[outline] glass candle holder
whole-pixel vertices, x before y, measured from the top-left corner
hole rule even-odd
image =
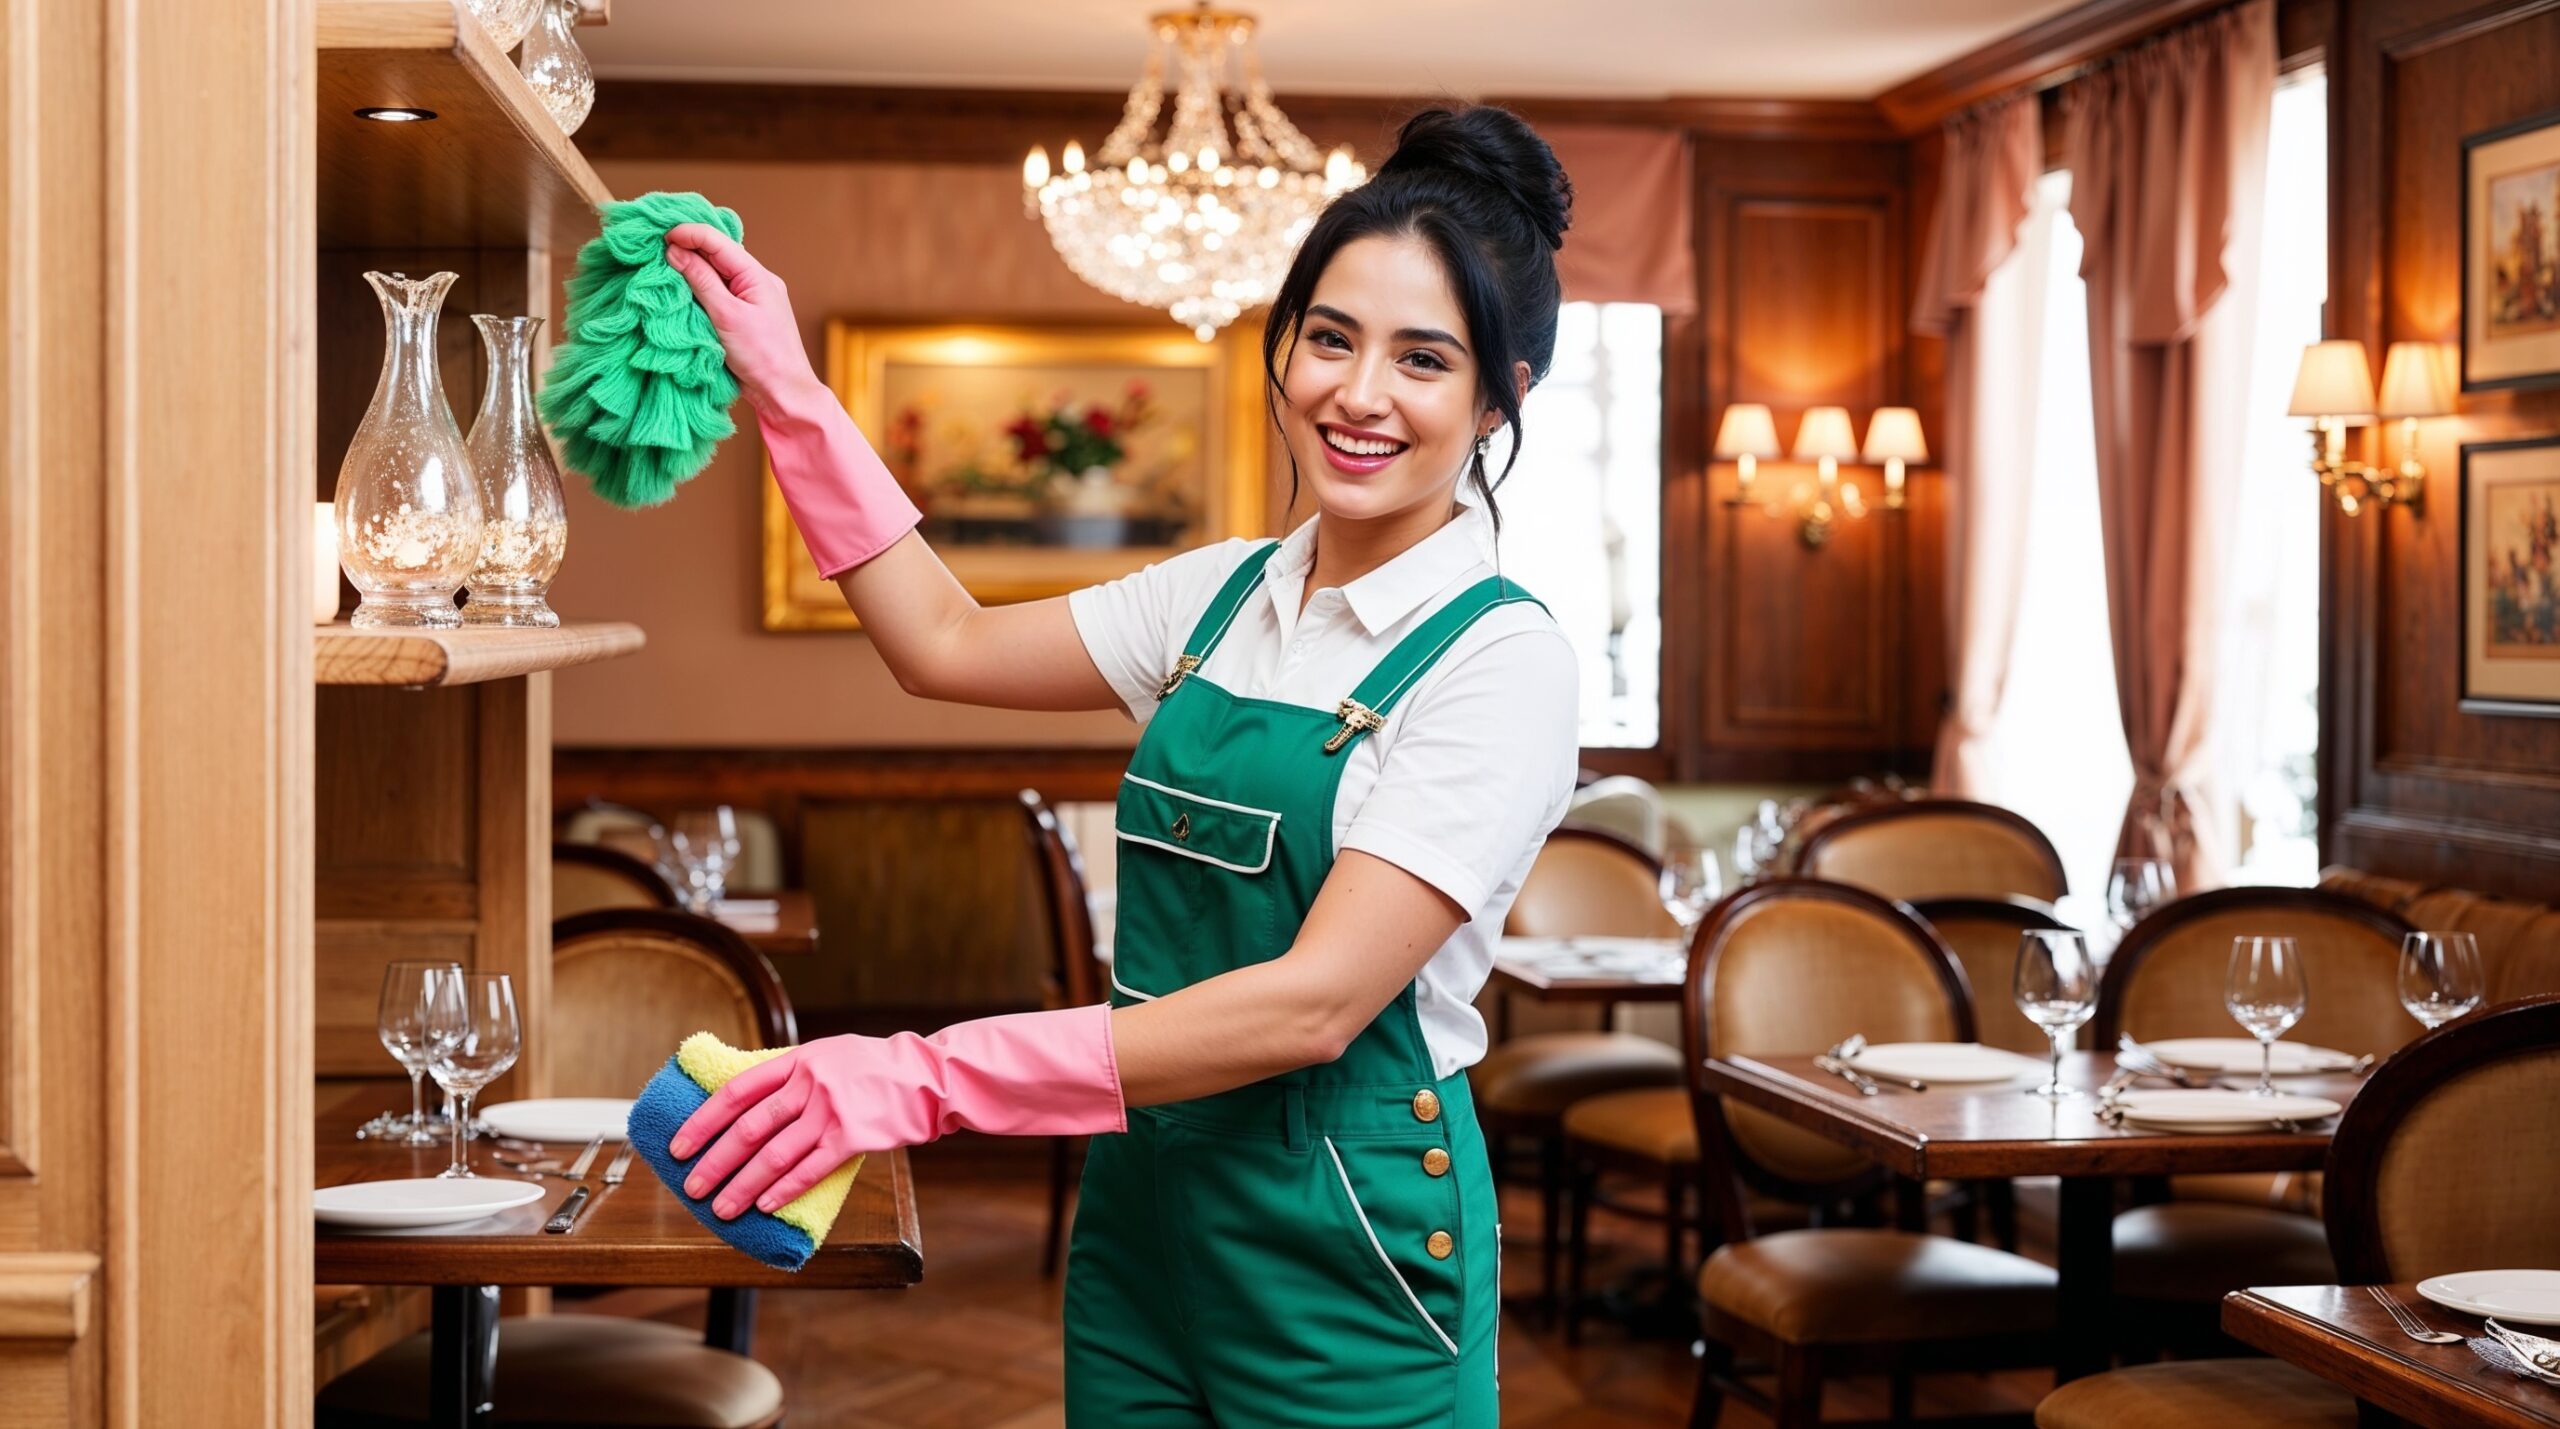
[[[566,552],[566,513],[559,473],[536,413],[531,385],[532,343],[543,319],[476,314],[472,318],[487,351],[487,374],[482,405],[466,444],[484,515],[476,561],[468,579],[468,600],[461,613],[465,624],[507,627],[551,628],[561,623],[544,598]]]
[[[471,571],[480,547],[482,510],[460,431],[447,402],[436,357],[436,327],[442,299],[457,275],[445,271],[417,281],[397,273],[365,273],[380,300],[386,323],[386,352],[375,394],[342,462],[335,493],[338,557],[363,599],[349,621],[356,628],[453,627],[461,623],[453,598]]]

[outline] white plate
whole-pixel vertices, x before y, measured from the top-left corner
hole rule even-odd
[[[1850,1062],[1861,1071],[1937,1083],[1957,1084],[2002,1082],[2043,1071],[2046,1065],[2001,1049],[1970,1043],[1900,1043],[1869,1045]]]
[[[514,1180],[476,1177],[467,1179],[408,1179],[357,1183],[315,1190],[313,1200],[315,1218],[324,1224],[377,1229],[435,1226],[475,1220],[542,1199],[544,1191],[540,1184]]]
[[[616,1142],[625,1138],[628,1115],[634,1103],[628,1099],[594,1098],[553,1098],[514,1101],[475,1109],[475,1115],[499,1135],[523,1140],[583,1143],[600,1135]]]
[[[2212,1089],[2164,1089],[2125,1092],[2120,1098],[2127,1123],[2148,1128],[2200,1132],[2229,1132],[2261,1130],[2280,1120],[2304,1122],[2336,1115],[2344,1109],[2340,1103],[2322,1098],[2282,1093],[2266,1098],[2249,1092]]]
[[[2417,1293],[2442,1306],[2467,1313],[2532,1324],[2560,1325],[2560,1271],[2528,1269],[2477,1271],[2438,1276],[2417,1283]]]
[[[2150,1042],[2143,1044],[2169,1065],[2192,1071],[2257,1074],[2262,1064],[2261,1044],[2251,1038],[2183,1038]],[[2352,1066],[2357,1058],[2333,1049],[2283,1041],[2273,1043],[2272,1068],[2274,1075],[2301,1075],[2344,1070]]]

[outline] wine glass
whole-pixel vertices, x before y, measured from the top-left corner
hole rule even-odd
[[[2462,932],[2413,932],[2405,935],[2398,970],[2398,995],[2406,1011],[2431,1030],[2478,1007],[2484,996],[2483,971],[2474,935]]]
[[[386,967],[378,1001],[377,1034],[381,1043],[408,1075],[412,1094],[410,1111],[405,1118],[391,1118],[382,1130],[396,1138],[396,1145],[431,1146],[438,1141],[424,1112],[422,1082],[449,1029],[436,1021],[434,1014],[439,982],[462,971],[460,964],[449,960],[396,960]]]
[[[1684,939],[1695,930],[1709,908],[1722,896],[1723,884],[1720,864],[1714,849],[1700,848],[1666,860],[1661,874],[1661,892],[1666,906],[1681,928]]]
[[[2106,892],[2107,907],[2111,918],[2120,930],[2129,930],[2152,910],[2176,898],[2177,890],[2173,864],[2157,857],[2127,857],[2114,860]]]
[[[2299,1021],[2307,1009],[2307,981],[2293,938],[2236,936],[2226,978],[2225,1006],[2238,1023],[2262,1044],[2262,1073],[2253,1095],[2276,1096],[2272,1080],[2272,1046],[2277,1039]]]
[[[685,872],[695,912],[705,912],[724,895],[726,877],[741,852],[733,807],[723,804],[709,809],[678,812],[669,831],[670,844]]]
[[[465,971],[441,978],[434,1004],[437,1024],[450,1035],[429,1065],[431,1076],[457,1101],[452,1123],[452,1163],[438,1178],[471,1178],[466,1149],[473,1095],[514,1065],[521,1047],[521,1031],[510,975]]]
[[[2051,1046],[2051,1074],[2046,1084],[2028,1089],[2028,1094],[2058,1101],[2082,1095],[2061,1082],[2061,1063],[2075,1032],[2095,1011],[2100,979],[2099,966],[2091,956],[2084,932],[2068,929],[2033,929],[2022,932],[2012,991],[2020,1012],[2046,1032]]]

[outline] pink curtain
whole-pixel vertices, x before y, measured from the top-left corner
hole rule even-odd
[[[1540,128],[1574,187],[1573,221],[1556,260],[1565,298],[1570,301],[1652,303],[1669,316],[1688,315],[1698,308],[1691,239],[1692,170],[1686,136],[1679,131],[1610,125],[1553,125]]]
[[[2136,779],[2118,850],[2162,853],[2176,861],[2182,889],[2211,887],[2228,866],[2226,803],[2209,751],[2223,547],[2236,513],[2269,118],[2276,74],[2272,0],[2253,0],[2175,33],[2067,87],[2062,100],[2065,160],[2072,173],[2071,214],[2084,243],[2100,509],[2120,712]]]
[[[2032,296],[2042,274],[2004,274],[2030,210],[2043,156],[2039,104],[2028,95],[1988,104],[1954,118],[1945,127],[1940,192],[1924,251],[1911,327],[1946,339],[1945,416],[1939,443],[1948,506],[1946,614],[1951,702],[1938,733],[1932,791],[1977,798],[1989,788],[1988,740],[2003,701],[2017,617],[2031,472],[2037,333]]]

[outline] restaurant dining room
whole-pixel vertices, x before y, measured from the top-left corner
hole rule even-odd
[[[2560,664],[2560,9],[2544,0],[1509,0],[1383,5],[1337,0],[17,0],[0,20],[0,1429],[1491,1429],[1781,1429],[1854,1424],[2560,1429]]]

